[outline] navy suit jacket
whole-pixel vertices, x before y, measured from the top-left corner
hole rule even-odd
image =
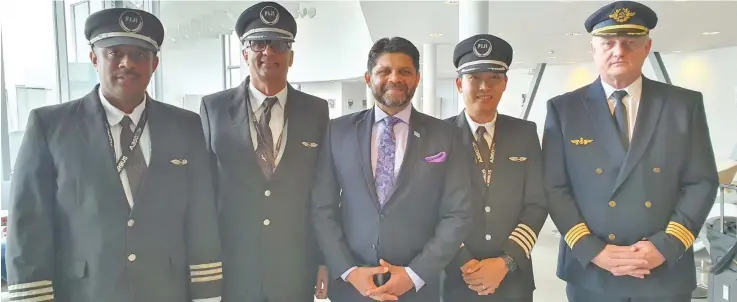
[[[603,88],[599,79],[587,86],[552,99],[548,103],[547,116],[543,140],[544,174],[551,216],[562,235],[559,257],[558,276],[572,284],[596,292],[632,296],[664,296],[690,293],[696,286],[692,245],[714,202],[718,185],[717,172],[701,93],[643,78],[642,93],[634,132],[628,152],[620,143]],[[650,240],[664,256],[667,262],[652,271],[644,280],[626,276],[616,277],[591,262],[608,244],[623,246],[630,245],[642,240]]]
[[[332,276],[338,280],[330,284],[329,296],[332,301],[371,301],[354,289],[352,285],[338,278],[353,266],[377,266],[381,258],[394,265],[410,267],[426,283],[419,291],[411,290],[399,299],[403,301],[439,301],[439,276],[446,265],[451,261],[470,229],[471,215],[470,182],[468,178],[469,169],[460,140],[460,132],[455,126],[413,110],[410,119],[407,150],[395,183],[395,190],[382,208],[378,202],[370,158],[371,134],[375,108],[331,120],[318,159],[318,165],[313,196],[313,221],[319,243]],[[448,159],[439,163],[427,162],[424,158],[446,151]]]

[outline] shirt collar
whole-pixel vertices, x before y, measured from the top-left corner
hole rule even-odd
[[[252,82],[250,82],[248,89],[250,96],[250,101],[254,111],[258,109],[262,104],[268,96],[267,96],[253,86]],[[278,100],[277,104],[284,108],[287,100],[288,90],[286,85],[283,89],[274,95]]]
[[[121,110],[116,107],[105,98],[100,89],[98,89],[98,93],[105,112],[106,114],[108,123],[112,126],[119,124],[126,115],[128,115],[136,126],[141,117],[146,105],[147,101],[147,94],[144,95],[144,100],[139,105],[135,107],[131,114],[127,114]]]
[[[641,95],[642,87],[642,76],[641,76],[629,86],[623,89],[635,100],[639,100]],[[601,81],[607,99],[611,98],[614,91],[618,90],[602,80]]]
[[[493,130],[498,116],[498,112],[495,112],[494,119],[493,117],[492,121],[484,124],[479,124],[472,120],[467,111],[463,111],[468,124],[473,134],[476,135],[478,127],[483,126],[490,135],[493,135]]]
[[[412,105],[408,104],[406,107],[396,114],[394,116],[400,119],[404,123],[409,125],[410,118],[412,109]],[[377,123],[384,119],[384,118],[388,116],[388,114],[383,111],[379,106],[375,106],[374,115],[375,113],[375,123]]]

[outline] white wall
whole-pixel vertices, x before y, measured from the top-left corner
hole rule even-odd
[[[205,95],[224,90],[223,60],[220,39],[208,38],[175,41],[166,41],[162,47],[162,61],[157,72],[162,72],[164,99],[160,101],[193,110],[192,105],[183,103],[185,98],[192,99],[199,95]]]
[[[330,118],[334,118],[342,115],[341,111],[343,106],[341,101],[342,95],[341,83],[332,81],[330,82],[313,82],[299,83],[303,92],[328,100],[330,105],[329,110]]]
[[[352,81],[341,82],[342,109],[341,111],[342,115],[344,115],[353,113],[358,112],[367,108],[373,105],[373,103],[369,104],[367,101],[366,89],[366,85],[364,82]],[[366,105],[363,103],[366,102]]]

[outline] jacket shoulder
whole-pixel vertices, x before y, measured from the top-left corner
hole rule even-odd
[[[231,88],[221,91],[206,95],[202,98],[202,102],[209,106],[212,103],[218,102],[222,100],[226,100],[231,98],[231,96],[235,94],[236,90],[240,87],[234,87],[236,88]]]
[[[559,106],[564,105],[572,101],[575,101],[580,99],[586,97],[591,84],[589,84],[574,90],[556,96],[552,98],[548,101],[548,105]]]

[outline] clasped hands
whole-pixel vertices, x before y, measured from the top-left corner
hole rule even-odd
[[[652,272],[650,271],[659,266],[665,262],[665,258],[650,241],[640,241],[630,246],[624,246],[608,245],[591,261],[596,265],[610,272],[615,276],[630,276],[641,279]]]
[[[473,259],[469,261],[461,267],[462,275],[464,282],[466,282],[471,290],[476,291],[480,295],[486,295],[493,294],[502,282],[508,272],[508,269],[503,258],[498,257],[479,260]]]
[[[364,296],[369,297],[377,301],[397,301],[399,296],[403,295],[414,287],[414,283],[403,266],[396,266],[389,263],[382,259],[379,266],[375,267],[360,267],[355,269],[347,276],[346,280],[350,283]],[[384,274],[389,272],[392,277],[384,284],[378,287],[374,281],[374,275]]]

